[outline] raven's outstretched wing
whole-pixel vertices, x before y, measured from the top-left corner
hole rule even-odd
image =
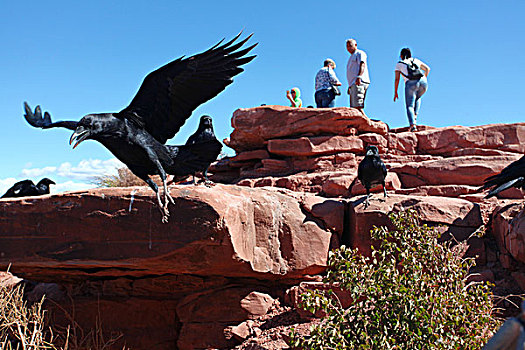
[[[120,118],[125,118],[142,127],[160,142],[164,143],[175,135],[191,114],[199,105],[211,99],[222,91],[233,82],[232,78],[244,70],[239,67],[249,62],[256,56],[243,57],[258,44],[236,51],[244,45],[251,35],[235,44],[241,33],[233,39],[221,46],[222,41],[206,51],[188,58],[179,58],[148,74],[130,105],[115,115]]]
[[[479,189],[482,190],[489,188],[494,187],[493,190],[484,198],[489,198],[506,189],[510,187],[523,187],[523,179],[525,176],[525,156],[524,156],[518,160],[513,162],[506,167],[498,174],[491,176],[484,180],[484,185]]]
[[[39,104],[35,109],[34,113],[26,102],[24,102],[25,114],[24,116],[26,120],[31,126],[45,129],[49,128],[58,127],[63,127],[71,130],[75,130],[77,126],[78,122],[74,121],[63,121],[52,123],[50,114],[46,111],[43,117]]]

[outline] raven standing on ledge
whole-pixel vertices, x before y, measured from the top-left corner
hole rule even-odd
[[[1,198],[27,197],[28,196],[38,196],[48,194],[50,193],[49,184],[56,184],[55,182],[47,178],[41,179],[36,186],[30,179],[20,181],[14,184]]]
[[[385,198],[387,197],[386,190],[385,179],[387,174],[387,170],[385,165],[379,156],[379,152],[377,147],[373,145],[366,146],[366,154],[364,158],[360,163],[358,167],[358,178],[366,189],[367,195],[364,208],[366,209],[369,205],[370,190],[372,187],[382,184]]]
[[[525,189],[525,156],[524,156],[518,160],[513,162],[502,170],[500,173],[489,177],[484,180],[484,185],[479,189],[482,190],[493,187],[485,197],[486,198],[490,198],[497,195],[498,193],[511,187]]]
[[[207,142],[214,140],[217,140],[213,129],[212,118],[207,115],[203,115],[200,119],[198,130],[187,139],[186,145],[190,145],[198,143]],[[199,170],[203,172],[204,184],[207,186],[211,186],[213,183],[208,179],[207,175],[208,169],[211,163],[211,162],[204,168]],[[193,174],[193,184],[197,184],[195,181],[195,174]]]
[[[163,222],[167,222],[169,214],[168,202],[175,203],[166,186],[166,174],[181,176],[192,174],[205,168],[216,159],[222,148],[222,144],[216,139],[184,146],[165,145],[166,141],[174,136],[198,106],[214,97],[233,82],[232,78],[244,70],[239,67],[249,62],[256,56],[243,57],[258,44],[239,50],[249,39],[251,35],[235,44],[241,34],[221,46],[222,41],[206,51],[188,58],[181,57],[148,74],[129,106],[117,113],[88,114],[79,121],[61,121],[53,123],[49,114],[45,111],[44,118],[38,105],[34,113],[25,102],[25,118],[31,126],[43,128],[63,127],[74,131],[70,139],[70,144],[74,143],[73,149],[86,139],[92,139],[101,143],[136,175],[143,180],[155,191]],[[157,185],[151,180],[150,175],[159,175],[163,183],[164,201],[162,201]]]

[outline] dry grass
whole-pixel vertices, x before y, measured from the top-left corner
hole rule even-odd
[[[91,182],[101,187],[120,187],[143,186],[145,185],[144,181],[143,181],[132,173],[127,167],[117,169],[119,175],[106,175],[95,177]]]
[[[45,312],[42,306],[43,301],[29,305],[23,299],[23,288],[19,286],[14,288],[4,287],[0,287],[0,349],[10,349],[57,349],[52,343],[53,339],[53,335],[50,330],[46,330],[45,323]]]
[[[56,303],[55,306],[64,313],[70,324],[64,329],[59,329],[48,326],[46,318],[47,313],[43,306],[44,298],[37,303],[29,304],[23,299],[23,290],[22,286],[12,287],[0,286],[0,350],[41,350],[45,349],[60,350],[106,350],[111,348],[123,337],[121,333],[108,336],[104,334],[99,316],[95,328],[87,332],[82,329],[74,319],[74,308],[72,315]]]

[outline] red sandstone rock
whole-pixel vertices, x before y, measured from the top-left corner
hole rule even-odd
[[[290,166],[288,162],[284,160],[270,159],[262,159],[261,162],[263,164],[263,168],[267,169],[272,172],[278,172],[276,173],[283,172],[289,172]]]
[[[370,145],[374,145],[379,148],[378,149],[380,153],[381,154],[382,154],[386,153],[388,145],[388,142],[386,138],[382,135],[375,133],[364,133],[366,134],[359,135],[359,137],[363,142],[366,149],[366,146]]]
[[[467,127],[457,126],[437,129],[416,133],[418,140],[418,153],[447,155],[452,152],[468,148],[497,149],[501,151],[516,152],[521,154],[525,153],[525,123],[518,123],[514,124],[494,124],[475,127]]]
[[[268,140],[268,150],[270,153],[282,156],[288,156],[299,157],[321,155],[326,155],[349,152],[356,153],[362,153],[364,150],[363,142],[360,137],[352,136],[318,136],[316,137],[303,137],[295,139],[274,139]]]
[[[410,132],[405,132],[401,133],[388,133],[388,152],[394,154],[415,154],[417,149],[417,138],[414,133]]]
[[[365,254],[369,254],[371,245],[370,232],[373,226],[381,226],[392,227],[390,220],[387,215],[391,212],[410,209],[414,210],[420,219],[425,222],[463,228],[467,228],[472,232],[483,224],[479,205],[461,199],[426,196],[421,197],[417,196],[405,196],[394,194],[390,194],[385,201],[381,194],[376,194],[371,198],[369,207],[364,210],[364,196],[361,198],[354,198],[352,204],[350,236],[352,247],[356,247]]]
[[[267,150],[263,149],[259,149],[259,150],[248,151],[239,153],[234,157],[230,159],[233,161],[240,162],[250,160],[257,160],[270,158],[270,156]]]
[[[293,158],[291,161],[294,172],[305,171],[321,171],[341,169],[352,169],[357,167],[357,163],[355,154],[351,153],[340,153],[338,154],[318,157],[308,158]]]
[[[344,228],[344,215],[345,206],[343,202],[339,200],[331,200],[316,196],[304,196],[301,200],[303,208],[317,218],[322,220],[328,230],[338,233],[340,237]]]
[[[280,106],[264,106],[239,110],[235,111],[232,120],[232,126],[234,130],[230,136],[227,145],[238,152],[248,150],[262,148],[267,140],[306,134],[318,135],[322,134],[343,135],[354,135],[357,129],[357,133],[373,132],[385,135],[388,128],[385,123],[378,121],[373,121],[365,117],[356,109],[343,107],[314,109],[306,108],[295,108]]]
[[[514,156],[516,152],[511,152],[503,151],[496,149],[471,148],[462,148],[464,149],[460,149],[450,152],[448,155],[452,157],[463,156],[473,155],[478,156],[493,156],[497,155],[504,156]]]
[[[435,196],[450,197],[459,197],[460,195],[471,194],[479,192],[479,187],[470,186],[466,185],[437,185],[433,186],[421,186],[413,188],[402,188],[395,191],[397,194],[414,195],[422,196],[425,195]]]
[[[254,333],[253,329],[252,328],[253,321],[249,320],[243,322],[236,326],[231,327],[230,330],[231,334],[239,341],[241,342],[245,340],[247,338]]]
[[[499,247],[502,252],[507,252],[515,259],[523,263],[525,262],[525,216],[524,205],[521,203],[513,203],[499,207],[494,212],[492,223],[492,232],[497,242]],[[505,261],[505,265],[511,265],[509,262]]]
[[[357,172],[344,174],[336,173],[330,176],[323,182],[322,186],[323,194],[328,197],[349,196],[350,192],[349,190],[352,184],[357,176]]]
[[[269,295],[264,293],[253,291],[242,299],[240,301],[240,307],[248,313],[250,317],[257,317],[266,314],[268,310],[275,300]]]
[[[170,191],[176,202],[171,208],[172,215],[168,224],[162,224],[152,191],[146,187],[105,189],[30,198],[0,201],[0,263],[6,266],[10,263],[17,267],[17,274],[31,272],[34,277],[54,271],[57,279],[63,278],[63,269],[72,270],[67,275],[75,274],[73,268],[98,268],[92,276],[119,276],[118,269],[125,269],[127,275],[170,274],[188,274],[256,277],[263,278],[297,277],[322,271],[325,265],[331,234],[306,219],[297,200],[278,191],[233,186],[217,185],[212,188],[201,186],[174,186]],[[132,190],[134,201],[130,202]]]
[[[234,340],[230,340],[225,336],[224,331],[228,326],[233,326],[249,318],[254,318],[265,314],[275,300],[265,293],[256,292],[248,288],[233,287],[228,288],[197,293],[191,295],[181,300],[177,307],[177,314],[180,320],[183,324],[180,337],[177,344],[180,349],[186,349],[205,348],[209,346],[218,347],[232,346]],[[194,334],[199,328],[205,332],[199,334],[198,339]],[[204,325],[207,325],[207,330],[200,328]]]
[[[445,158],[440,160],[434,160],[410,163],[397,167],[393,167],[389,170],[397,173],[404,187],[415,187],[423,185],[446,185],[450,184],[465,185],[482,185],[484,180],[489,176],[499,173],[502,169],[512,162],[520,158],[520,154],[513,156],[489,156],[485,157],[477,156],[469,156]]]

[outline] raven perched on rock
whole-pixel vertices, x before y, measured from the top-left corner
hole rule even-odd
[[[25,118],[31,126],[43,128],[63,127],[74,131],[70,139],[70,144],[74,143],[73,149],[86,139],[92,139],[101,143],[136,175],[143,180],[155,191],[163,222],[167,222],[168,212],[168,202],[175,203],[166,186],[166,174],[181,176],[192,174],[205,168],[216,159],[223,145],[216,139],[182,146],[165,145],[166,141],[175,135],[197,107],[217,95],[233,82],[232,78],[243,71],[241,66],[251,61],[255,56],[244,56],[258,44],[239,49],[250,39],[251,35],[237,43],[240,34],[225,44],[220,42],[206,51],[188,58],[181,57],[148,74],[129,106],[116,113],[88,114],[78,121],[61,121],[53,123],[48,112],[43,115],[38,105],[33,113],[25,102]],[[163,183],[164,201],[162,201],[157,185],[151,180],[150,175],[159,175]]]
[[[217,140],[213,129],[212,118],[207,115],[203,115],[200,119],[198,130],[187,139],[186,145],[190,145],[198,143],[207,142]],[[208,169],[211,163],[211,161],[207,166],[199,171],[203,171],[204,182],[206,186],[212,185],[212,182],[208,179],[207,175]],[[195,179],[195,173],[193,176],[193,183],[196,184]]]
[[[486,190],[484,189],[492,188],[489,192],[484,198],[490,198],[497,195],[498,193],[511,187],[525,189],[525,156],[524,156],[518,160],[513,162],[506,167],[498,174],[489,177],[484,180],[484,183],[480,190]]]
[[[369,204],[370,189],[375,186],[382,184],[385,198],[387,197],[386,190],[385,179],[387,174],[387,170],[385,165],[379,156],[379,152],[377,147],[373,145],[366,146],[366,154],[364,158],[360,163],[358,167],[358,178],[366,189],[367,195],[365,203],[365,210]]]
[[[50,193],[49,185],[57,183],[47,178],[44,178],[35,185],[30,179],[20,181],[16,183],[2,196],[0,198],[26,197],[27,196],[38,196],[48,194]]]

